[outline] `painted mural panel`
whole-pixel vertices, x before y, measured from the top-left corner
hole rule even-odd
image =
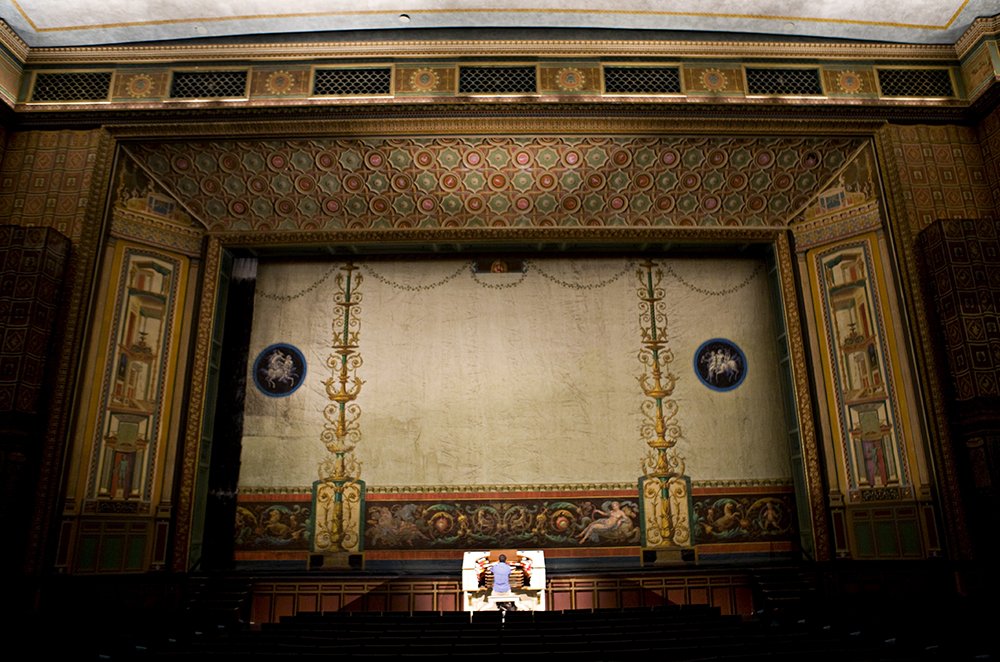
[[[900,426],[898,408],[891,374],[883,315],[876,286],[871,244],[866,238],[818,253],[815,257],[818,281],[822,299],[822,311],[837,408],[836,414],[841,434],[840,443],[846,470],[849,495],[853,499],[885,497],[898,498],[911,495],[912,490]]]
[[[368,486],[567,485],[630,483],[645,472],[639,465],[648,450],[639,432],[648,421],[642,406],[639,306],[633,263],[623,259],[530,261],[527,268],[498,273],[472,271],[469,261],[380,261],[358,265],[365,280],[360,308],[366,323],[358,351],[364,362],[364,386],[357,400],[363,411],[357,453]],[[677,355],[674,398],[687,440],[682,451],[691,479],[769,479],[790,477],[782,414],[758,416],[780,398],[773,309],[759,260],[676,259],[663,262],[670,349]],[[305,488],[313,483],[325,449],[320,438],[328,399],[325,381],[333,311],[331,279],[340,265],[321,262],[260,263],[250,352],[252,358],[276,342],[298,347],[310,368],[302,385],[287,397],[273,398],[252,387],[247,393],[240,488]],[[708,338],[728,338],[742,348],[751,368],[739,388],[723,392],[705,388],[695,372],[692,357]]]
[[[259,501],[241,500],[236,512],[235,549],[241,552],[260,550],[283,551],[307,551],[310,547],[312,509],[310,502],[265,500]]]
[[[365,513],[363,550],[368,551],[427,551],[478,548],[531,548],[555,550],[593,550],[639,545],[641,509],[639,493],[633,490],[568,491],[537,494],[515,492],[488,496],[383,492],[368,496]],[[712,546],[718,554],[731,547],[753,552],[761,545],[788,550],[798,548],[795,502],[790,483],[783,485],[694,487],[693,543]],[[302,557],[310,548],[311,495],[265,494],[241,493],[236,518],[235,550],[239,561]]]
[[[163,425],[163,394],[170,349],[170,342],[174,329],[181,261],[170,256],[129,247],[124,250],[113,312],[114,327],[102,389],[101,419],[95,441],[88,486],[88,497],[106,502],[148,502],[152,497],[154,466]]]
[[[634,498],[584,499],[568,496],[546,500],[444,500],[421,503],[410,501],[377,502],[369,505],[366,532],[366,549],[437,548],[461,549],[476,548],[602,546],[634,545],[639,543],[638,503]]]
[[[725,490],[713,489],[711,494],[698,493],[693,499],[694,517],[694,541],[699,544],[714,543],[751,542],[755,543],[782,541],[789,542],[797,540],[796,512],[793,495],[786,490],[773,489],[762,492],[730,488]]]
[[[791,483],[783,412],[772,407],[780,398],[774,310],[762,258],[680,258],[641,262],[626,257],[507,259],[486,256],[483,260],[374,260],[349,267],[358,279],[351,291],[352,319],[364,317],[364,333],[352,327],[348,334],[335,311],[342,262],[260,262],[249,358],[269,356],[274,347],[295,348],[310,367],[281,397],[260,386],[247,390],[236,545],[241,559],[282,558],[309,550],[315,512],[304,496],[324,463],[324,412],[329,410],[342,363],[330,344],[330,331],[363,365],[357,390],[357,469],[371,490],[364,504],[363,550],[431,550],[497,546],[581,549],[640,545],[643,513],[637,483],[646,470],[653,427],[648,400],[669,382],[669,416],[684,458],[683,475],[743,486],[732,492],[743,497],[747,486]],[[738,543],[794,542],[794,503],[787,491],[770,502],[739,504],[759,527],[739,527]],[[696,358],[712,339],[740,348],[740,375],[707,389]],[[649,363],[643,343],[655,343],[664,360]],[[648,304],[657,300],[655,335]],[[662,384],[648,375],[653,364],[660,368]],[[655,271],[655,298],[644,284]],[[709,535],[709,542],[733,542]]]

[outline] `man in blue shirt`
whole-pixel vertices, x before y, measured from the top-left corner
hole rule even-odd
[[[500,554],[498,562],[492,566],[493,582],[493,594],[505,594],[511,592],[509,580],[512,569],[506,562],[506,554]]]

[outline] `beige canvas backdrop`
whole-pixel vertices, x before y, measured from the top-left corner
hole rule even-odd
[[[527,273],[473,274],[466,260],[361,261],[360,350],[364,363],[357,375],[366,381],[360,395],[362,441],[355,450],[367,485],[424,488],[464,486],[558,485],[634,483],[641,474],[640,461],[648,449],[640,435],[642,392],[637,379],[645,372],[637,357],[640,346],[638,262],[622,259],[541,259],[528,262]],[[765,271],[756,259],[663,259],[669,344],[676,358],[669,367],[678,378],[674,395],[684,436],[678,446],[693,480],[789,479],[791,474],[780,395],[776,326]],[[248,381],[239,487],[307,489],[318,476],[317,469],[326,452],[320,440],[334,316],[332,262],[263,262],[259,265],[249,370],[260,350],[278,341],[298,346],[309,363],[304,384],[289,397],[267,397]],[[717,336],[735,341],[747,355],[748,371],[743,385],[731,392],[713,392],[699,381],[693,369],[693,354],[701,343]]]

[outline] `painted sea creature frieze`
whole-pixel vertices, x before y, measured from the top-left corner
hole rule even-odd
[[[543,548],[594,547],[637,545],[639,541],[638,502],[633,498],[565,499],[504,501],[385,501],[368,503],[365,549],[446,549],[526,547]]]
[[[312,515],[311,506],[307,503],[283,503],[270,501],[260,502],[244,502],[237,506],[235,529],[235,550],[240,551],[267,550],[309,550],[310,527],[309,522]]]
[[[712,543],[741,542],[789,541],[797,538],[795,507],[791,494],[717,495],[699,496],[694,497],[695,542],[699,544]]]

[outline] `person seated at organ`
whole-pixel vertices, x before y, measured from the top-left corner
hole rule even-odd
[[[507,558],[505,554],[500,554],[498,562],[492,566],[491,571],[493,578],[493,586],[492,591],[494,595],[510,593],[511,588],[510,583],[510,578],[512,569],[510,565],[505,562]]]
[[[485,556],[479,564],[479,585],[491,590],[493,594],[509,592],[521,588],[530,583],[530,572],[531,564],[530,559],[522,558],[512,563],[507,562],[508,556],[504,553],[500,553],[496,562],[490,564]],[[502,577],[505,581],[500,581]]]

